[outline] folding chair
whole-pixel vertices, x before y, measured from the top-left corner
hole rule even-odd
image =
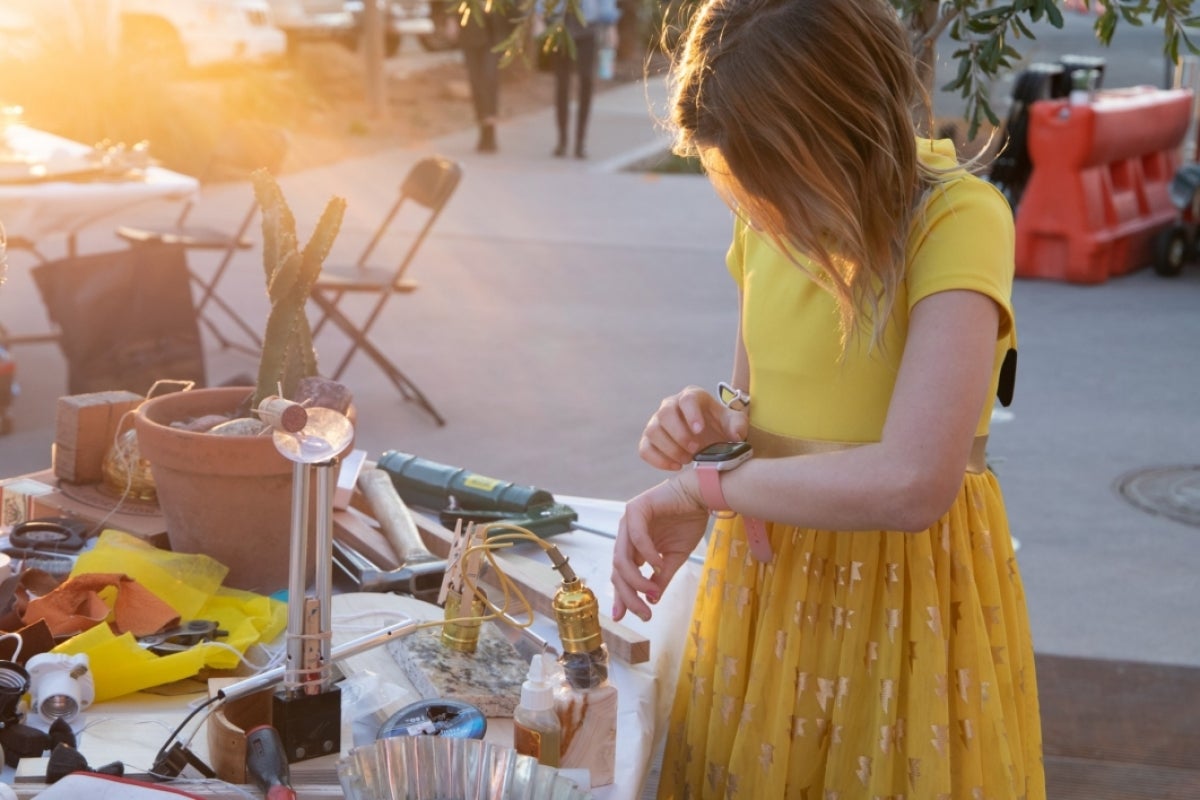
[[[58,343],[67,362],[69,394],[80,394],[121,389],[144,395],[158,379],[190,380],[201,386],[207,385],[199,326],[194,311],[184,251],[176,247],[157,245],[72,256],[34,266],[31,273],[48,315],[62,333]]]
[[[215,290],[237,252],[252,247],[254,243],[245,236],[259,209],[257,199],[252,196],[251,203],[234,230],[228,231],[205,225],[192,224],[188,217],[200,201],[193,199],[186,203],[174,224],[161,227],[119,226],[116,235],[135,246],[154,244],[176,245],[186,250],[198,250],[222,253],[221,259],[207,280],[190,265],[188,278],[201,291],[195,306],[197,316],[223,348],[234,348],[257,357],[261,350],[261,337]],[[288,140],[286,132],[280,128],[260,123],[242,122],[232,127],[217,144],[200,178],[202,196],[206,187],[228,180],[247,180],[254,169],[265,168],[274,174],[279,172],[287,152]],[[205,310],[210,301],[222,310],[229,320],[238,327],[253,345],[248,345],[229,339]]]
[[[8,236],[2,222],[0,222],[0,285],[4,281],[7,264],[7,253],[17,250],[28,252],[33,255],[39,265],[47,263],[48,259],[40,252],[33,241],[20,237]],[[59,342],[61,335],[57,330],[44,333],[30,334],[14,334],[0,321],[0,349],[7,348],[17,345],[37,344]],[[11,366],[11,362],[0,363],[0,370]],[[4,397],[0,396],[0,402]]]
[[[411,168],[400,187],[399,195],[355,264],[348,267],[326,265],[310,293],[310,298],[321,310],[322,314],[313,328],[313,336],[317,335],[327,321],[331,321],[351,339],[351,345],[330,378],[338,380],[355,354],[360,350],[375,362],[408,401],[414,401],[431,414],[440,426],[446,422],[417,386],[368,339],[370,331],[392,295],[413,292],[418,286],[406,277],[406,272],[416,253],[460,182],[462,169],[457,162],[438,156],[424,157]],[[368,260],[400,212],[410,202],[424,209],[424,220],[396,265],[392,267],[371,266]],[[378,295],[362,323],[357,325],[338,305],[346,295],[363,293]]]

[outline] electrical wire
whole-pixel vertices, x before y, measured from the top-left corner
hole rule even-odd
[[[154,760],[154,766],[158,765],[166,755],[172,744],[187,725],[196,715],[213,705],[223,698],[219,695],[214,695],[207,698],[192,709],[172,732],[156,754]],[[154,774],[152,766],[148,774]]]
[[[505,573],[496,557],[496,553],[512,547],[519,542],[532,542],[548,554],[555,569],[563,575],[564,581],[576,580],[575,574],[569,567],[569,560],[555,547],[527,529],[510,523],[494,522],[476,528],[473,524],[468,526],[467,535],[472,539],[481,535],[483,542],[466,547],[460,558],[459,564],[466,562],[470,554],[481,553],[496,574],[496,580],[501,592],[502,604],[494,603],[466,573],[462,573],[465,596],[481,598],[490,613],[449,619],[436,619],[417,623],[412,631],[458,624],[498,620],[518,629],[528,629],[535,621],[535,610],[515,582]],[[217,710],[215,705],[226,698],[219,694],[207,698],[196,706],[172,732],[154,758],[156,765],[161,761],[184,729],[201,711],[207,710],[206,718]],[[508,610],[514,602],[521,607],[524,619],[516,619]],[[185,749],[195,736],[194,730],[183,745]],[[356,616],[370,616],[377,612],[364,612]]]

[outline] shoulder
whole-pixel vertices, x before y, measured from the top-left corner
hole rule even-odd
[[[911,227],[908,243],[906,281],[910,306],[922,298],[939,291],[962,289],[978,291],[992,297],[1005,311],[1004,330],[1011,326],[1011,293],[1015,267],[1015,227],[1011,207],[996,187],[958,166],[951,147],[948,154],[943,147],[927,149],[920,144],[922,160],[937,176],[925,196]]]
[[[918,139],[918,158],[925,169],[934,176],[914,220],[912,233],[920,237],[948,224],[966,226],[983,225],[989,232],[998,233],[1014,227],[1012,210],[1007,200],[995,186],[959,165],[951,142]]]

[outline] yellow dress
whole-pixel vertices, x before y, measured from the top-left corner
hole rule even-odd
[[[1044,775],[1033,653],[1025,601],[999,485],[991,471],[968,472],[952,508],[931,528],[919,534],[891,531],[835,532],[769,524],[774,560],[762,566],[748,554],[741,518],[718,520],[712,531],[672,713],[659,790],[659,798],[796,798],[800,800],[1045,800]],[[919,299],[939,291],[968,288],[991,296],[1003,311],[992,382],[1016,334],[1010,300],[1013,271],[1013,219],[1008,205],[990,185],[963,172],[946,178],[931,194],[908,242],[908,273],[883,348],[869,353],[860,342],[841,363],[833,300],[765,241],[738,223],[727,261],[743,292],[743,334],[749,358],[752,427],[773,436],[850,443],[878,441],[902,353],[908,313]],[[953,166],[951,143],[917,140],[923,161],[945,168]],[[981,410],[978,434],[987,434],[991,404]]]

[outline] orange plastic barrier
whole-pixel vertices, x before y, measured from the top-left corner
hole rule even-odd
[[[1016,211],[1016,275],[1097,284],[1150,264],[1155,234],[1175,219],[1177,213],[1167,191],[1180,161],[1179,150],[1190,123],[1192,91],[1137,88],[1099,93],[1091,104],[1071,105],[1067,99],[1038,101],[1031,105],[1027,142],[1033,169]]]

